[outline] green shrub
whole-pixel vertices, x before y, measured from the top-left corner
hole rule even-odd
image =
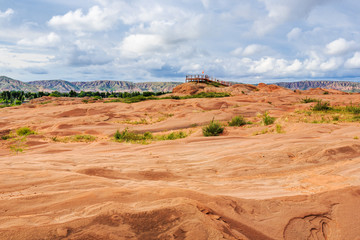
[[[345,109],[346,112],[349,112],[355,114],[360,114],[360,106],[356,106],[350,105],[351,106],[346,106]]]
[[[247,123],[243,117],[243,116],[240,115],[238,116],[233,117],[231,121],[228,123],[230,127],[231,126],[242,126],[247,124],[245,123]]]
[[[5,135],[1,136],[2,141],[3,140],[7,140],[11,138],[11,136],[9,135]]]
[[[118,129],[114,136],[114,137],[116,141],[125,142],[136,142],[149,140],[154,138],[153,137],[152,133],[148,132],[144,133],[145,134],[140,134],[133,132],[128,131],[128,128],[126,128],[126,129],[120,132]]]
[[[146,132],[142,134],[128,131],[127,127],[126,129],[120,132],[118,129],[114,135],[115,141],[124,142],[141,143],[145,144],[152,140],[172,140],[184,138],[190,135],[182,131],[173,132],[168,134],[158,135],[154,135],[150,132]]]
[[[179,132],[171,132],[173,133],[163,135],[155,136],[158,140],[174,140],[178,139],[185,138],[189,135],[188,134],[182,131],[177,131]]]
[[[91,142],[96,140],[96,137],[95,137],[91,135],[76,135],[74,136],[73,136],[71,140],[77,142]]]
[[[301,103],[308,103],[320,101],[318,99],[310,98],[306,97],[302,99],[301,98]]]
[[[28,127],[23,127],[21,128],[20,128],[16,130],[16,134],[19,136],[23,136],[34,135],[35,133],[36,132],[32,130]]]
[[[333,121],[339,121],[340,117],[339,115],[335,115],[334,117],[333,115]]]
[[[212,120],[207,126],[203,127],[202,131],[204,136],[217,136],[221,134],[224,130],[224,128],[219,122]]]
[[[262,117],[262,122],[265,126],[273,124],[275,122],[276,118],[274,117],[269,116],[268,112],[265,112]]]
[[[330,93],[328,91],[323,91],[325,92],[322,94],[327,95]]]
[[[101,100],[104,99],[100,96],[95,96],[94,95],[93,100]]]
[[[284,133],[282,126],[280,124],[276,124],[276,132],[280,134],[280,133]]]
[[[312,110],[315,111],[325,111],[330,110],[332,109],[329,102],[323,102],[322,100],[318,100],[316,105],[313,106]]]

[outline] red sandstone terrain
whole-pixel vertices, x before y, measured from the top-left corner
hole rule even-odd
[[[188,83],[174,88],[174,95],[185,95],[203,92],[229,92],[233,96],[224,98],[174,99],[152,100],[132,104],[96,102],[86,104],[80,99],[45,97],[20,106],[0,109],[0,136],[6,136],[25,126],[35,130],[38,134],[28,136],[21,141],[14,139],[0,140],[0,239],[190,239],[322,239],[360,239],[360,125],[359,121],[346,121],[347,116],[311,113],[310,109],[316,103],[300,103],[303,98],[314,98],[329,102],[332,106],[359,105],[360,95],[343,93],[335,90],[314,89],[306,91],[294,91],[272,85],[237,85],[225,88],[220,88]],[[113,140],[114,132],[125,129],[141,133],[149,131],[155,135],[181,130],[190,134],[187,138],[174,140],[154,141],[148,144],[122,143]],[[204,137],[201,128],[213,119],[225,124],[238,114],[254,123],[240,127],[226,127],[222,136]],[[78,134],[92,135],[97,138],[89,142],[65,141],[66,138]],[[277,119],[274,124],[267,126],[260,125],[261,116],[265,111]],[[14,146],[22,150],[14,152]]]

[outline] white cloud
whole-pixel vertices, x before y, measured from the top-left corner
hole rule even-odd
[[[0,55],[2,56],[0,59],[0,67],[5,68],[10,68],[17,69],[35,67],[41,67],[45,66],[50,63],[50,62],[54,57],[54,56],[46,54],[32,53],[28,53],[24,50],[20,52],[16,51],[13,49],[8,48],[0,47]]]
[[[83,41],[77,40],[73,45],[67,46],[64,50],[64,59],[66,64],[70,66],[79,67],[101,65],[109,64],[113,61],[114,57],[103,48],[95,45],[90,42]]]
[[[353,50],[356,48],[356,42],[354,41],[348,41],[343,38],[339,38],[339,39],[333,41],[326,45],[326,49],[325,52],[330,55],[341,55]]]
[[[302,31],[300,28],[296,27],[292,29],[287,35],[288,40],[294,40],[298,39],[301,35]]]
[[[55,33],[53,32],[52,32],[47,35],[39,37],[35,39],[28,39],[26,38],[22,39],[19,41],[18,42],[19,45],[31,46],[44,47],[51,47],[55,46],[61,41],[61,37]]]
[[[89,9],[88,14],[84,14],[82,10],[78,8],[75,12],[71,11],[62,16],[56,16],[52,17],[48,23],[52,27],[64,29],[71,31],[81,32],[92,31],[103,31],[112,28],[117,19],[117,13],[116,9],[102,8],[98,6],[94,6]]]
[[[266,17],[262,16],[259,16],[259,19],[255,22],[253,27],[256,33],[260,35],[266,34],[272,30],[276,27],[285,23],[296,20],[306,18],[313,9],[319,5],[328,2],[325,0],[294,0],[290,1],[286,0],[258,0],[264,3],[268,13]]]
[[[233,55],[238,55],[238,56],[242,54],[243,52],[243,48],[241,47],[239,47],[235,49],[230,53]]]
[[[263,45],[255,44],[250,44],[252,45],[248,45],[244,50],[242,54],[245,56],[251,56],[255,54],[257,54],[263,52],[267,50],[267,47]]]
[[[338,58],[333,57],[328,60],[320,64],[320,67],[322,71],[332,71],[337,69],[342,65],[343,61],[339,58]]]
[[[355,52],[355,53],[352,58],[348,59],[345,63],[345,67],[350,68],[360,68],[360,52]]]
[[[9,17],[14,14],[14,10],[10,8],[9,8],[4,12],[0,11],[0,18],[5,18]]]
[[[150,52],[157,51],[161,51],[166,47],[164,43],[164,40],[158,35],[146,34],[134,34],[125,38],[122,43],[120,47],[121,51],[127,55],[131,55],[130,56],[134,55],[136,56]]]

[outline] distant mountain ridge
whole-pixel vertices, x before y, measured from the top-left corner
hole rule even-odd
[[[0,91],[21,91],[32,92],[36,92],[38,91],[37,88],[29,84],[22,82],[18,80],[15,80],[5,76],[0,76]]]
[[[24,82],[6,77],[7,76],[0,76],[0,91],[15,91],[36,92],[40,91],[49,92],[55,91],[64,92],[68,92],[72,90],[78,92],[82,91],[101,92],[133,92],[137,91],[142,92],[146,91],[161,92],[169,92],[178,85],[183,84],[180,82],[148,82],[136,83],[125,81],[119,81],[101,80],[85,82],[71,82],[63,80],[42,80],[38,81]]]
[[[307,90],[312,88],[316,88],[333,89],[342,91],[347,92],[360,92],[360,83],[358,82],[344,81],[299,81],[297,82],[283,82],[273,83],[276,85],[294,90]]]
[[[127,81],[119,81],[101,80],[85,82],[73,82],[62,80],[42,80],[38,81],[24,82],[4,76],[0,76],[0,91],[15,91],[36,92],[40,91],[49,92],[55,91],[64,92],[68,92],[72,90],[78,92],[82,91],[101,92],[132,92],[137,91],[142,92],[146,91],[159,92],[171,92],[173,88],[183,83],[180,82],[147,82],[135,83]],[[298,81],[296,82],[283,82],[273,83],[276,85],[294,90],[298,89],[301,90],[306,90],[312,88],[334,89],[347,92],[360,92],[360,82],[342,81]]]

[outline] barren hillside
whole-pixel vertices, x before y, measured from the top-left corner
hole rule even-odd
[[[206,239],[357,239],[360,234],[358,226],[360,221],[360,127],[358,113],[347,111],[314,111],[315,102],[305,103],[310,99],[323,100],[336,110],[346,106],[357,106],[360,102],[360,95],[320,89],[296,92],[276,86],[261,84],[256,87],[245,85],[237,85],[227,88],[211,88],[207,86],[186,84],[175,88],[175,96],[202,92],[223,91],[233,93],[232,97],[152,100],[131,104],[99,101],[94,103],[86,103],[79,99],[46,97],[21,106],[0,109],[0,239]],[[156,140],[140,143],[114,141],[116,130],[140,133],[150,132],[156,137],[179,131],[185,132],[187,137],[173,140]],[[223,124],[226,128],[220,136],[204,137],[201,130],[213,119]],[[228,127],[228,121],[241,114],[248,123],[240,127]],[[25,126],[37,133],[21,137],[17,130]],[[262,124],[265,111],[276,119],[274,123],[267,125]]]

